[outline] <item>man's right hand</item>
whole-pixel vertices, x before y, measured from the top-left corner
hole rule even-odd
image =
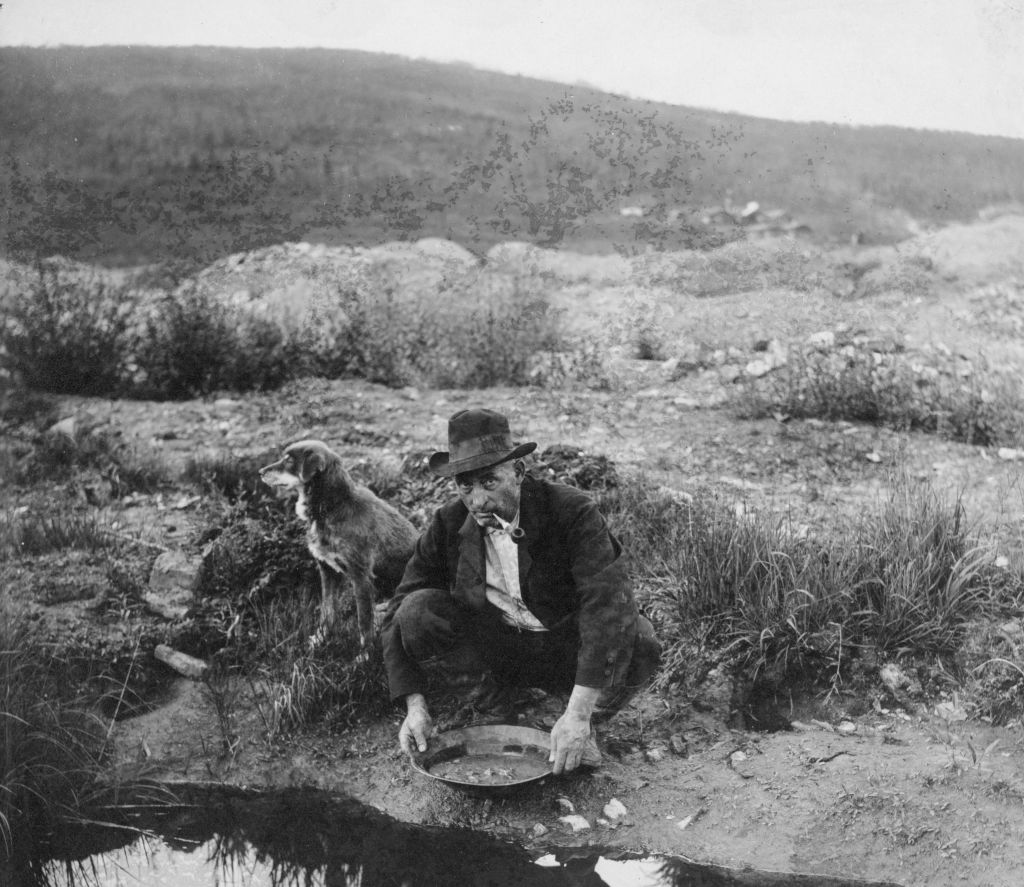
[[[415,693],[406,696],[407,714],[400,728],[399,737],[401,747],[407,754],[412,755],[417,751],[422,752],[426,751],[428,739],[433,729],[433,723],[423,694]]]

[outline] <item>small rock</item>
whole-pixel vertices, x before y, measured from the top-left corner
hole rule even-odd
[[[807,345],[820,348],[831,348],[835,346],[836,336],[834,332],[830,331],[822,331],[809,335],[805,341]]]
[[[549,832],[549,829],[541,823],[538,822],[533,825],[532,829],[532,833],[534,837],[541,837],[545,835]]]
[[[1009,567],[1010,563],[1009,558],[1004,555],[996,556],[995,563],[995,567],[1002,569]]]
[[[603,808],[603,815],[609,820],[614,822],[626,816],[628,812],[626,807],[616,798],[612,798]]]
[[[748,756],[741,750],[737,750],[730,755],[730,761],[734,764],[746,761]]]
[[[873,463],[880,463],[882,459],[881,455],[876,451],[872,451],[865,454],[865,459]]]
[[[901,689],[909,684],[909,680],[897,664],[891,663],[884,663],[879,670],[879,676],[884,686],[894,695]]]
[[[677,733],[671,735],[669,742],[670,750],[675,754],[681,757],[688,757],[688,744],[686,740],[682,735]]]
[[[935,714],[940,717],[948,723],[963,721],[967,720],[967,713],[960,707],[958,698],[953,700],[940,703],[935,707]]]
[[[574,814],[565,816],[559,818],[559,821],[569,826],[573,834],[577,834],[592,829],[591,824],[584,817]]]
[[[209,667],[206,662],[176,650],[164,644],[158,644],[154,651],[155,658],[172,668],[179,673],[194,680],[201,679]]]
[[[686,409],[698,409],[701,405],[699,400],[683,396],[678,396],[673,399],[672,403],[676,406],[682,407]]]
[[[762,377],[771,371],[774,367],[772,363],[767,360],[759,359],[748,362],[745,367],[745,371],[746,375],[756,378]]]
[[[167,619],[174,620],[184,616],[192,602],[194,584],[200,568],[201,559],[190,557],[179,551],[169,551],[159,555],[153,565],[150,576],[148,590],[145,596],[147,607]]]
[[[575,809],[573,803],[567,798],[563,796],[556,797],[556,804],[566,813],[571,814],[575,813]]]
[[[218,398],[213,401],[213,406],[218,409],[231,409],[240,405],[240,401],[230,398],[222,397],[224,398]]]
[[[645,759],[650,763],[658,763],[664,760],[665,754],[663,749],[659,747],[655,747],[644,751]]]
[[[412,401],[417,401],[421,399],[421,394],[417,388],[411,386],[402,387],[400,394],[406,399]]]
[[[78,421],[76,417],[70,416],[55,423],[48,428],[46,433],[51,435],[62,436],[73,442],[76,440],[78,429]]]
[[[857,731],[857,725],[850,721],[842,721],[836,728],[836,732],[842,735],[854,735]]]
[[[1024,450],[1002,447],[997,450],[997,455],[1000,460],[1007,461],[1016,461],[1024,458]]]

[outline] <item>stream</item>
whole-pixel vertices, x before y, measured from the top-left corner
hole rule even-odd
[[[535,887],[725,887],[729,885],[796,885],[808,887],[868,887],[869,882],[823,876],[783,874],[702,865],[678,857],[610,858],[594,847],[554,847],[542,855],[476,830],[406,824],[376,809],[340,795],[312,789],[254,791],[218,786],[175,786],[173,803],[166,797],[118,806],[108,818],[120,825],[72,830],[58,837],[57,858],[37,865],[32,872],[14,873],[9,887],[294,887],[462,887]]]

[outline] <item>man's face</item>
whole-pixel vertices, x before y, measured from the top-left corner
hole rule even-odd
[[[518,512],[522,480],[525,470],[522,462],[516,461],[501,464],[456,475],[455,480],[460,499],[480,526],[500,527],[491,515],[497,515],[506,521],[511,521]]]

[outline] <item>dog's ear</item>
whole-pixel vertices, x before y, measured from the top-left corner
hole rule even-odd
[[[324,470],[326,466],[326,460],[325,455],[321,452],[315,450],[304,453],[299,465],[299,475],[302,482],[305,483],[309,481],[318,473]]]

